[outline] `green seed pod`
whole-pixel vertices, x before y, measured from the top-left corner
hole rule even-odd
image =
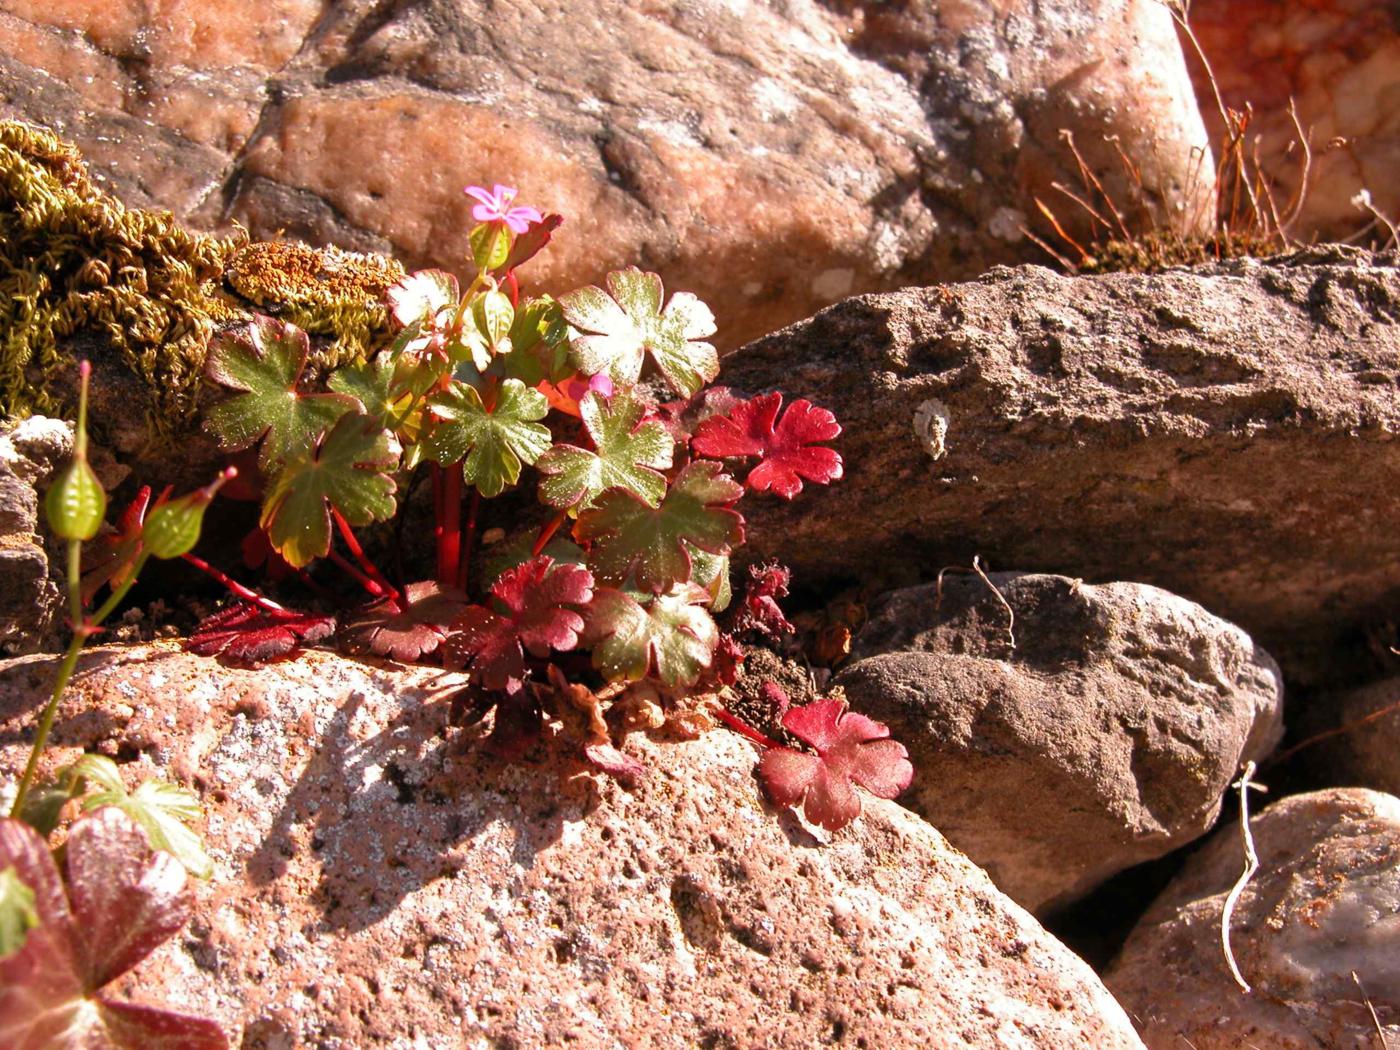
[[[47,491],[45,503],[46,517],[51,530],[62,539],[85,541],[95,536],[104,521],[107,501],[104,490],[86,459],[78,458],[67,466]]]
[[[181,557],[191,551],[199,540],[205,510],[221,487],[228,481],[237,476],[237,469],[229,467],[209,485],[170,502],[156,506],[146,519],[142,532],[142,540],[146,551],[159,559],[171,559]]]
[[[142,535],[145,549],[160,560],[178,558],[192,550],[198,541],[202,527],[204,511],[208,504],[208,499],[200,500],[197,492],[157,507],[149,515],[144,525]]]

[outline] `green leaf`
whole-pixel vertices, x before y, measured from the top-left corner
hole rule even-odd
[[[543,394],[514,379],[505,379],[498,389],[494,409],[487,411],[476,388],[454,381],[449,390],[430,399],[430,407],[439,418],[426,440],[427,453],[438,463],[447,464],[463,461],[464,480],[476,486],[484,497],[493,497],[518,481],[522,464],[533,464],[550,446],[553,438],[548,428],[536,422],[547,414],[549,404]]]
[[[722,556],[744,541],[743,517],[726,506],[742,496],[742,486],[722,472],[721,464],[711,461],[692,462],[678,475],[659,506],[654,508],[626,489],[609,489],[599,497],[594,507],[580,514],[576,536],[593,543],[589,566],[603,583],[620,584],[633,574],[639,589],[659,593],[692,579],[692,567],[689,546]]]
[[[394,480],[386,473],[396,468],[400,449],[394,437],[361,413],[343,417],[318,446],[301,452],[275,477],[265,499],[260,522],[277,551],[292,565],[299,568],[328,553],[331,540],[331,509],[337,510],[352,527],[390,518],[396,509]]]
[[[505,376],[519,379],[528,386],[536,387],[543,381],[558,382],[573,373],[568,361],[568,327],[556,301],[546,296],[523,301],[516,309],[509,335],[509,351],[497,357]]]
[[[381,426],[394,415],[396,363],[390,353],[381,353],[373,358],[345,366],[336,370],[327,383],[332,391],[355,398],[371,419]]]
[[[206,410],[206,427],[216,435],[222,450],[229,452],[247,449],[262,439],[258,463],[264,473],[271,475],[284,460],[310,447],[344,414],[361,408],[359,401],[343,393],[307,394],[298,391],[309,351],[309,338],[301,329],[258,314],[250,324],[216,335],[211,345],[205,371],[209,379],[237,392]]]
[[[714,346],[702,340],[717,331],[710,309],[691,293],[676,293],[662,311],[663,286],[659,276],[633,267],[607,274],[607,291],[591,285],[563,297],[560,302],[566,320],[580,332],[572,341],[574,357],[582,372],[592,375],[607,372],[617,383],[633,383],[639,378],[645,354],[650,354],[672,388],[688,398],[719,374],[719,360]]]
[[[555,445],[537,463],[542,476],[539,489],[541,500],[554,506],[571,508],[575,513],[590,506],[600,493],[615,486],[628,490],[652,507],[658,506],[666,493],[666,479],[659,471],[671,467],[674,441],[660,421],[642,422],[646,409],[645,402],[625,391],[607,399],[592,391],[579,403],[580,414],[596,452],[566,444]]]
[[[529,530],[485,548],[482,557],[482,586],[488,588],[505,572],[534,558],[533,546],[536,540],[536,531]],[[586,554],[579,546],[563,535],[554,535],[540,554],[550,557],[556,564],[565,564],[586,567]]]
[[[128,793],[115,762],[101,755],[85,754],[64,772],[76,787],[75,794],[83,797],[82,808],[87,813],[109,804],[121,809],[145,831],[152,848],[170,853],[195,877],[207,880],[213,873],[213,863],[205,851],[200,836],[188,826],[202,818],[198,797],[186,789],[155,779],[146,780],[133,792]],[[83,795],[88,784],[94,785],[99,789]]]
[[[40,919],[36,909],[34,892],[20,877],[15,867],[11,865],[0,871],[0,959],[8,956],[22,948],[29,931],[39,925]]]
[[[478,328],[494,347],[499,347],[510,333],[514,318],[514,308],[508,296],[498,290],[492,289],[481,294],[472,304],[472,314]]]
[[[592,647],[594,665],[610,681],[624,680],[637,681],[652,674],[669,687],[693,684],[710,664],[719,634],[717,626],[702,606],[709,598],[704,589],[685,583],[669,593],[651,598],[645,606],[623,591],[605,588],[595,590],[594,598],[585,615],[586,623],[580,644]]]

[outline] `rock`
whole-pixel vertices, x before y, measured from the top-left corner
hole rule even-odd
[[[1122,582],[1093,586],[1058,576],[997,573],[988,577],[1014,612],[1014,648],[1007,609],[982,579],[971,575],[944,577],[941,597],[933,584],[892,592],[878,600],[852,651],[853,662],[837,678],[855,709],[884,722],[909,749],[916,782],[898,801],[927,819],[990,875],[998,887],[1029,910],[1045,911],[1077,899],[1119,871],[1177,849],[1207,832],[1218,817],[1222,797],[1242,761],[1263,759],[1282,735],[1282,685],[1277,666],[1241,630],[1183,599],[1149,586]]]
[[[463,184],[505,182],[569,220],[530,279],[555,292],[598,280],[607,270],[638,262],[713,303],[726,347],[738,345],[851,293],[975,274],[992,263],[1044,258],[1021,227],[1043,228],[1035,198],[1054,201],[1068,231],[1083,237],[1088,215],[1052,187],[1083,181],[1061,132],[1067,131],[1133,223],[1152,226],[1206,214],[1214,167],[1183,58],[1166,9],[1152,0],[982,0],[953,4],[869,5],[672,0],[644,5],[591,0],[554,11],[525,0],[443,0],[387,6],[372,0],[180,3],[162,12],[23,0],[1,15],[0,113],[54,123],[75,138],[118,193],[212,227],[240,219],[258,236],[289,235],[461,270],[470,220]],[[1115,143],[1132,159],[1139,177],[1127,175]]]
[[[63,602],[59,585],[50,576],[48,554],[39,533],[40,490],[55,471],[66,463],[72,451],[73,431],[70,424],[38,416],[0,428],[0,653],[13,654],[33,652],[41,646]]]
[[[1400,213],[1400,192],[1392,175],[1400,158],[1400,119],[1394,101],[1400,91],[1400,23],[1392,0],[1192,0],[1190,23],[1214,72],[1224,104],[1238,111],[1252,110],[1248,131],[1284,220],[1293,219],[1288,232],[1301,241],[1344,238],[1373,223],[1374,216],[1353,199],[1363,190],[1369,191],[1374,207],[1393,221]],[[1222,142],[1223,127],[1203,65],[1191,61],[1192,76],[1215,142]],[[1312,151],[1301,207],[1293,208],[1303,180],[1305,162],[1298,129],[1288,111],[1291,100]],[[1377,226],[1375,231],[1383,241],[1389,231]]]
[[[1130,579],[1162,586],[1242,626],[1295,675],[1320,674],[1330,658],[1329,641],[1363,621],[1381,619],[1400,586],[1400,562],[1387,524],[1400,519],[1400,398],[1400,276],[1395,257],[1327,247],[1265,262],[1249,260],[1155,275],[1060,276],[1040,268],[1000,269],[970,284],[855,298],[744,348],[725,363],[724,381],[751,392],[776,387],[834,410],[847,432],[834,444],[846,459],[844,480],[791,502],[747,501],[748,557],[781,559],[805,587],[836,579],[909,583],[981,554],[988,563],[1099,580]]]
[[[658,744],[633,735],[623,746],[651,768],[635,794],[594,776],[551,743],[519,765],[502,765],[447,733],[441,671],[362,664],[322,651],[257,671],[229,669],[163,644],[87,653],[57,721],[51,767],[84,747],[131,757],[129,777],[158,772],[199,789],[208,809],[205,840],[218,868],[185,932],[112,989],[219,1019],[237,1046],[424,1045],[807,1047],[831,1040],[889,1046],[1139,1047],[1128,1020],[1092,974],[927,825],[893,804],[868,799],[860,822],[823,844],[792,816],[773,813],[760,803],[751,745],[721,730],[689,743]],[[27,729],[46,692],[55,661],[26,657],[0,666],[0,736],[4,768],[19,768]]]
[[[1250,822],[1261,866],[1235,907],[1231,929],[1232,952],[1253,994],[1244,994],[1227,971],[1219,936],[1223,901],[1244,867],[1238,823],[1223,831],[1192,859],[1143,917],[1106,979],[1134,1018],[1150,1050],[1191,1046],[1199,1050],[1231,1050],[1250,1045],[1279,1050],[1372,1050],[1400,1039],[1400,799],[1363,789],[1334,789],[1280,800]]]
[[[1365,787],[1400,795],[1400,678],[1392,677],[1361,688],[1326,697],[1308,706],[1307,716],[1292,735],[1300,741],[1351,725],[1351,730],[1319,740],[1299,754],[1309,768],[1329,783]]]

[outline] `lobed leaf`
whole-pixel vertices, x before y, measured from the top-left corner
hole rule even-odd
[[[586,615],[583,644],[592,647],[594,665],[609,681],[626,680],[635,681],[653,675],[669,687],[694,684],[709,664],[718,640],[719,630],[703,606],[710,596],[700,587],[682,583],[668,593],[651,597],[645,605],[623,590],[598,588]]]
[[[100,988],[129,970],[186,924],[191,908],[184,868],[167,853],[152,853],[142,829],[115,807],[104,807],[79,819],[72,827],[65,848],[67,892],[43,838],[19,820],[0,820],[0,871],[13,869],[33,893],[39,924],[30,930],[22,948],[0,959],[0,1046],[62,1050],[226,1050],[227,1043],[220,1027],[212,1022],[147,1006],[114,1002],[96,995]]]
[[[460,297],[460,287],[456,276],[442,270],[428,269],[408,274],[387,290],[386,295],[393,317],[404,327],[417,323],[431,324],[440,311],[450,306],[456,306]]]
[[[663,288],[660,276],[631,267],[607,274],[607,291],[592,285],[566,295],[559,301],[567,321],[581,333],[572,340],[575,359],[585,374],[606,373],[620,383],[632,383],[639,379],[645,356],[649,353],[671,387],[688,398],[719,374],[719,361],[714,346],[702,340],[716,332],[713,315],[707,306],[691,293],[677,293],[662,310]]]
[[[519,692],[525,676],[525,653],[542,658],[552,651],[569,651],[577,645],[585,620],[575,607],[587,605],[593,595],[593,577],[586,569],[570,564],[555,564],[551,558],[543,555],[505,572],[490,587],[497,610],[474,605],[466,609],[453,625],[454,633],[448,638],[445,649],[445,664],[461,668],[469,665],[486,689]]]
[[[309,338],[299,327],[257,314],[249,324],[217,334],[211,342],[205,373],[210,380],[235,391],[233,395],[211,406],[206,413],[206,427],[215,434],[223,451],[230,452],[249,448],[261,441],[258,466],[269,475],[286,459],[310,448],[340,417],[361,407],[356,399],[342,393],[305,394],[298,389],[309,351]]]
[[[303,644],[321,641],[334,632],[336,623],[333,616],[300,613],[290,610],[278,615],[249,602],[241,602],[215,613],[201,621],[185,644],[188,650],[202,656],[218,656],[234,663],[255,666],[263,662],[292,652]]]
[[[352,653],[370,653],[403,662],[413,662],[436,650],[449,633],[449,627],[469,603],[467,596],[454,588],[442,586],[432,580],[408,584],[398,602],[384,599],[359,610],[346,621],[341,631],[345,650]]]
[[[579,402],[580,416],[594,447],[594,451],[567,444],[554,445],[536,463],[542,476],[539,488],[540,498],[548,504],[577,511],[589,507],[602,492],[611,488],[626,489],[651,507],[657,507],[666,493],[666,479],[660,471],[671,467],[674,443],[661,422],[644,420],[648,406],[632,393],[619,392],[610,399],[592,391]]]
[[[305,450],[289,461],[269,488],[260,521],[275,549],[294,567],[303,567],[315,558],[325,556],[330,549],[332,508],[355,527],[391,517],[396,509],[394,480],[388,474],[398,463],[399,447],[393,436],[361,413],[343,417],[318,446]]]
[[[513,378],[501,382],[494,407],[488,411],[475,387],[454,380],[449,390],[430,399],[430,407],[438,419],[427,437],[426,452],[436,461],[445,465],[461,461],[464,479],[477,487],[484,497],[494,497],[518,481],[522,464],[533,464],[553,443],[549,429],[537,422],[549,412],[545,396]]]
[[[831,413],[803,399],[792,402],[780,421],[775,422],[783,397],[776,392],[734,405],[727,414],[711,416],[700,423],[690,445],[697,454],[715,458],[759,457],[760,462],[752,468],[745,482],[752,491],[769,491],[790,500],[803,489],[803,479],[823,485],[842,476],[843,466],[840,455],[832,449],[812,444],[837,438],[842,430]]]
[[[601,495],[593,508],[580,514],[576,535],[593,543],[588,562],[601,581],[620,585],[632,576],[640,589],[660,593],[692,579],[691,546],[715,555],[725,555],[744,541],[743,518],[727,506],[741,496],[743,489],[714,462],[693,462],[678,475],[658,507],[651,506],[626,489],[611,489]]]
[[[913,769],[904,746],[890,739],[885,724],[846,710],[843,700],[828,698],[800,707],[790,707],[782,716],[782,726],[815,749],[815,754],[782,747],[768,748],[760,760],[759,773],[774,804],[786,808],[801,805],[808,820],[831,831],[838,830],[859,816],[861,805],[853,785],[858,784],[879,797],[894,798],[911,784]]]

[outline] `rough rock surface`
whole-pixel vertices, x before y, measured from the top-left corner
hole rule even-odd
[[[1308,707],[1307,715],[1292,735],[1301,741],[1355,723],[1349,731],[1320,740],[1301,753],[1301,758],[1314,775],[1324,777],[1327,783],[1365,787],[1400,795],[1400,705],[1400,677],[1391,677],[1364,687],[1324,698]]]
[[[1202,214],[1199,153],[1207,139],[1170,17],[1156,0],[983,0],[907,5],[681,0],[640,5],[614,0],[542,5],[531,0],[444,0],[391,4],[362,0],[301,0],[94,4],[13,0],[0,16],[0,112],[48,123],[76,141],[121,197],[209,225],[240,219],[259,237],[278,232],[352,248],[391,251],[414,263],[459,267],[470,222],[463,184],[505,182],[569,220],[534,277],[556,292],[635,261],[714,303],[727,346],[778,328],[850,293],[978,273],[991,263],[1043,258],[1020,229],[1040,223],[1033,199],[1053,200],[1071,232],[1088,216],[1051,184],[1082,185],[1061,131],[1067,130],[1134,222]],[[1126,178],[1111,137],[1135,160],[1143,185]]]
[[[1370,191],[1374,205],[1392,221],[1400,216],[1400,189],[1393,178],[1400,156],[1400,13],[1393,0],[1192,0],[1190,23],[1213,70],[1225,105],[1241,112],[1253,109],[1248,131],[1252,144],[1257,136],[1261,166],[1276,184],[1275,195],[1284,219],[1288,220],[1305,171],[1298,130],[1287,110],[1291,99],[1312,150],[1306,191],[1289,231],[1301,240],[1344,238],[1372,222],[1372,216],[1352,200],[1363,188]],[[1194,81],[1214,142],[1224,141],[1212,90],[1200,61],[1190,61]]]
[[[634,794],[596,778],[558,750],[545,745],[524,764],[503,767],[444,730],[445,702],[431,700],[438,672],[364,665],[322,651],[261,671],[231,670],[160,644],[88,653],[59,717],[52,763],[72,758],[78,745],[134,757],[127,774],[159,772],[200,789],[208,809],[206,840],[218,868],[181,940],[147,960],[118,991],[213,1015],[243,1047],[429,1045],[807,1047],[833,1041],[874,1046],[1139,1047],[1131,1025],[1094,975],[928,826],[894,804],[868,800],[861,821],[827,843],[760,803],[751,745],[722,731],[691,743],[659,744],[632,737],[624,746],[652,768]],[[54,661],[24,657],[0,666],[0,766],[15,771]]]
[[[847,431],[835,444],[847,461],[844,480],[787,504],[775,500],[746,503],[749,557],[777,556],[803,585],[834,577],[907,583],[980,555],[993,566],[1152,583],[1191,599],[1246,629],[1292,673],[1311,669],[1293,649],[1309,635],[1318,641],[1380,612],[1400,588],[1400,557],[1389,523],[1400,520],[1400,328],[1400,276],[1395,257],[1329,247],[1270,261],[1242,260],[1201,270],[1072,278],[1034,267],[995,270],[976,282],[852,299],[740,350],[725,363],[724,381],[751,391],[775,387],[833,409]]]
[[[1374,1050],[1400,1042],[1400,799],[1363,789],[1335,789],[1283,799],[1250,821],[1261,868],[1237,902],[1231,927],[1233,953],[1253,994],[1244,995],[1228,973],[1220,942],[1220,920],[1224,899],[1244,866],[1238,823],[1224,830],[1192,860],[1146,913],[1105,979],[1133,1016],[1150,1050],[1234,1050],[1252,1045],[1277,1050]],[[1367,1000],[1377,1013],[1373,1023]]]
[[[13,654],[31,652],[39,647],[63,599],[59,588],[50,578],[48,553],[39,534],[40,485],[72,455],[73,430],[70,424],[42,417],[32,418],[0,429],[0,653]]]
[[[893,592],[879,599],[853,648],[853,663],[837,677],[856,709],[889,724],[893,735],[908,747],[917,777],[899,802],[920,814],[991,875],[999,888],[1028,909],[1042,910],[1072,901],[1120,870],[1169,852],[1206,833],[1218,817],[1221,799],[1242,761],[1263,759],[1282,735],[1282,685],[1276,664],[1244,632],[1191,603],[1153,587],[1123,582],[1094,586],[1060,576],[995,574],[989,577],[1015,615],[1013,648],[1007,608],[977,576],[947,576],[940,591],[933,584]]]

